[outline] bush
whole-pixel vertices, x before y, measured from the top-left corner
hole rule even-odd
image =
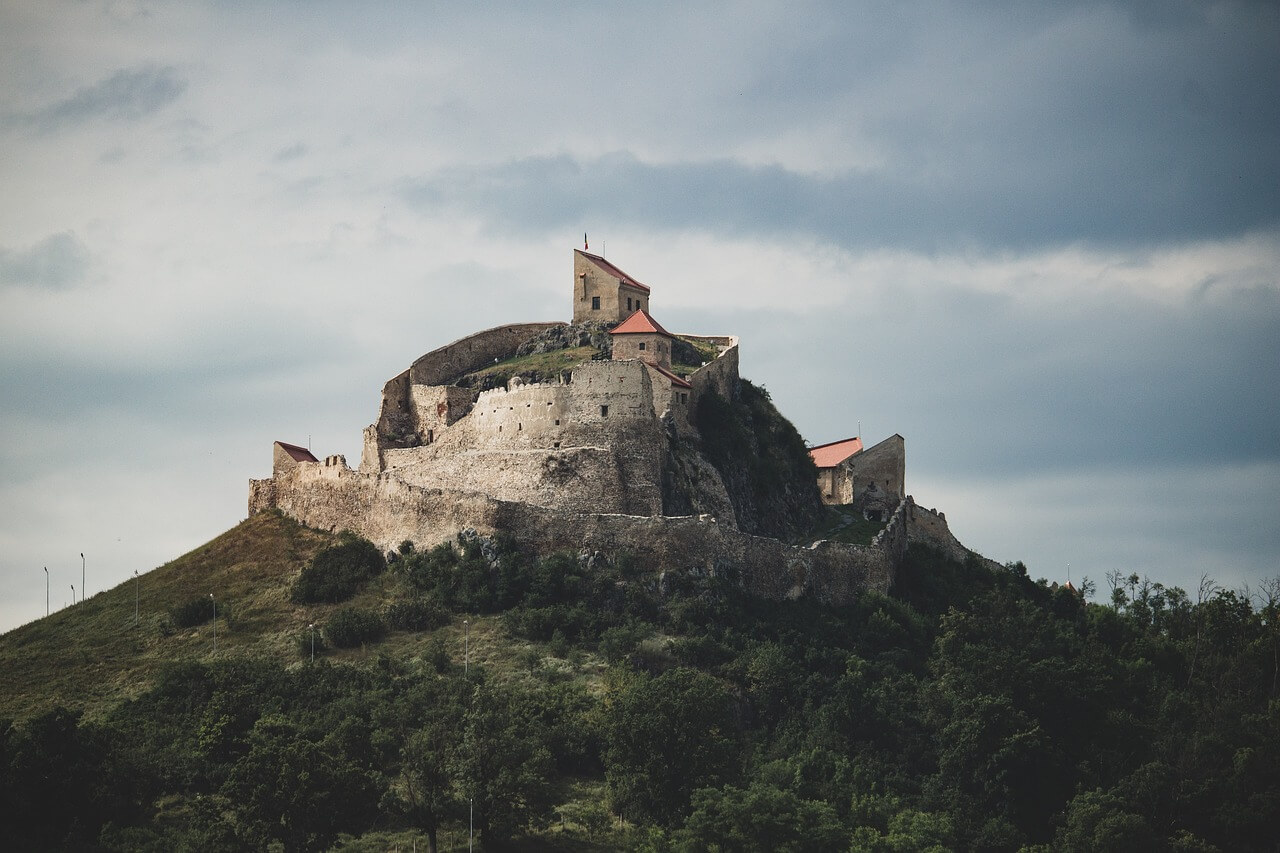
[[[174,625],[178,628],[188,628],[203,624],[211,620],[214,615],[214,602],[207,596],[199,596],[174,606],[169,613]],[[219,604],[219,611],[224,606]]]
[[[431,630],[449,623],[451,615],[438,602],[425,598],[416,598],[408,600],[395,602],[388,606],[385,613],[385,621],[392,630],[409,631],[420,631]]]
[[[380,640],[386,634],[386,626],[383,620],[376,612],[354,607],[345,607],[333,614],[325,625],[323,633],[325,638],[335,646],[341,648],[351,648]]]
[[[352,597],[366,581],[382,572],[386,566],[385,559],[375,546],[367,540],[351,536],[339,544],[322,550],[303,571],[293,586],[291,600],[299,604],[322,603],[339,603]]]

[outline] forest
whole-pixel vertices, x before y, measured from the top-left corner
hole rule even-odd
[[[146,851],[464,849],[473,830],[477,849],[697,851],[1153,850],[1274,851],[1280,818],[1280,590],[1231,591],[1206,581],[1193,593],[1115,572],[1104,603],[1087,603],[1077,591],[1032,580],[1021,563],[994,570],[975,559],[961,565],[914,544],[892,592],[837,609],[809,600],[776,603],[745,597],[730,568],[714,577],[657,572],[624,554],[533,557],[512,543],[474,537],[423,552],[406,543],[390,556],[349,535],[315,555],[289,588],[294,606],[337,604],[323,623],[298,634],[291,660],[227,652],[168,661],[138,694],[90,717],[60,706],[0,727],[0,844],[4,849]],[[443,627],[494,619],[513,651],[509,668],[487,667]],[[423,634],[425,652],[408,657],[380,650],[387,637]],[[350,602],[372,582],[385,590],[377,607]],[[344,647],[371,651],[364,663],[337,659]],[[167,618],[200,622],[201,610],[193,604]]]

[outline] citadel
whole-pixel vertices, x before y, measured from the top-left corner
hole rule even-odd
[[[883,526],[868,545],[822,540],[809,542],[740,487],[731,467],[706,449],[718,439],[706,414],[740,394],[739,339],[731,335],[672,335],[651,314],[651,289],[604,258],[583,250],[573,251],[572,322],[512,324],[478,332],[423,355],[384,385],[377,421],[365,429],[360,464],[353,469],[341,454],[318,459],[307,448],[275,441],[271,478],[250,481],[249,514],[275,509],[313,528],[356,531],[387,551],[408,539],[421,548],[453,540],[467,528],[487,536],[506,534],[542,553],[565,549],[588,553],[628,553],[654,569],[709,574],[732,572],[749,592],[776,599],[811,595],[839,605],[867,590],[887,591],[910,542],[926,542],[962,559],[969,554],[951,534],[943,514],[917,506],[905,490],[905,445],[898,434],[865,449],[860,436],[809,448],[815,479],[784,490],[791,506],[834,504]]]

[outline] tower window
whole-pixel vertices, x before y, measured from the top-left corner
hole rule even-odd
[[[608,415],[609,409],[608,405],[602,405],[600,408],[602,417],[607,417]]]
[[[592,299],[592,310],[600,310],[600,297],[595,295]]]
[[[639,350],[644,351],[645,351],[647,347],[646,342],[640,342],[638,345]]]
[[[627,309],[629,312],[632,308],[632,298],[628,297],[627,300]]]

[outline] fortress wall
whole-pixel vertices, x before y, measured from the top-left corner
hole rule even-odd
[[[411,383],[415,385],[445,385],[462,375],[511,356],[521,344],[547,329],[565,324],[561,322],[504,325],[476,333],[425,354],[415,361],[409,370]]]
[[[970,553],[956,538],[951,532],[944,513],[919,506],[912,502],[910,508],[909,540],[912,544],[917,542],[931,546],[956,561],[964,562]]]
[[[653,409],[654,392],[647,367],[638,362],[597,361],[580,365],[571,372],[569,382],[529,384],[513,381],[510,388],[481,392],[469,416],[459,421],[429,446],[382,450],[384,469],[422,488],[448,488],[482,492],[504,500],[525,502],[541,506],[562,506],[575,511],[604,511],[645,515],[661,513],[662,470],[665,459],[665,437]]]
[[[712,342],[723,348],[719,357],[705,365],[687,378],[693,387],[690,396],[690,407],[695,406],[699,397],[709,388],[727,400],[731,398],[739,380],[739,351],[738,338],[734,336],[718,336],[712,337],[687,335],[683,337]]]
[[[445,429],[468,414],[472,406],[472,391],[457,386],[425,385],[410,385],[408,394],[409,406],[416,432],[421,442],[430,443]]]
[[[489,535],[504,531],[543,554],[558,550],[599,551],[611,556],[627,551],[651,570],[734,577],[752,594],[777,600],[810,595],[833,605],[847,604],[867,590],[886,592],[892,583],[897,564],[890,548],[822,542],[806,547],[741,533],[706,517],[649,517],[595,513],[575,513],[498,500],[478,493],[417,487],[387,476],[362,475],[347,468],[311,464],[276,481],[253,481],[250,492],[250,513],[274,507],[312,527],[329,530],[350,529],[374,541],[382,550],[391,550],[407,538],[423,549],[451,540],[467,526]]]

